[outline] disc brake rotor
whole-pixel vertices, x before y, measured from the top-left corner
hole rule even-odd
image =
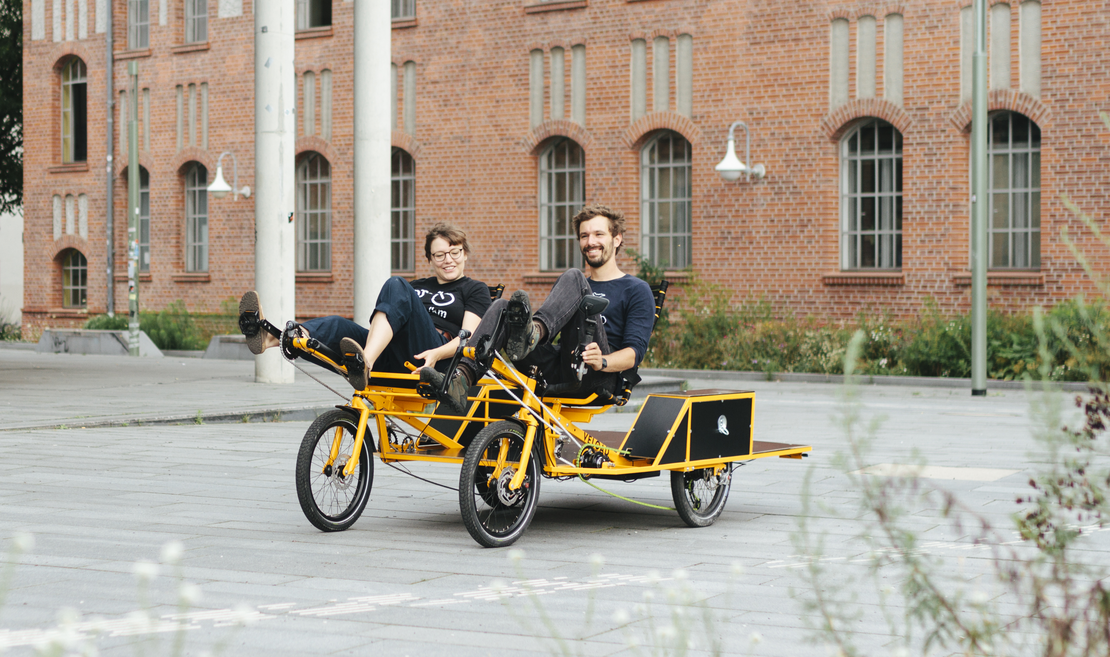
[[[498,479],[496,488],[499,501],[506,506],[513,506],[520,502],[524,492],[523,487],[515,491],[511,490],[509,486],[511,480],[515,474],[515,470],[511,468],[505,468],[502,472]]]
[[[332,471],[330,476],[331,484],[334,488],[341,490],[345,490],[349,488],[352,482],[355,477],[353,473],[348,477],[343,477],[342,474],[346,464],[349,459],[349,455],[344,454],[337,457],[332,467]]]

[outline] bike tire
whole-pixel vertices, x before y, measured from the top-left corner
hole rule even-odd
[[[346,479],[341,474],[343,466],[352,456],[358,421],[351,412],[335,409],[318,416],[307,431],[300,446],[295,472],[296,486],[301,508],[309,522],[322,531],[329,532],[346,530],[359,518],[368,500],[373,481],[373,463],[369,446],[374,439],[369,426],[367,427],[356,470]],[[337,427],[343,429],[338,458],[332,466],[326,466]]]
[[[689,527],[705,527],[713,524],[722,513],[728,498],[732,480],[731,467],[714,477],[712,469],[700,469],[689,472],[671,471],[671,490],[677,513]]]
[[[459,495],[461,513],[465,526],[474,540],[484,547],[506,547],[519,539],[533,518],[538,502],[541,467],[537,451],[533,449],[527,465],[526,475],[521,489],[515,492],[508,490],[507,483],[519,464],[525,441],[523,428],[515,422],[503,421],[491,424],[478,433],[467,449],[460,476]],[[480,463],[484,460],[497,460],[501,450],[505,450],[506,468],[500,477],[490,480],[495,468]]]

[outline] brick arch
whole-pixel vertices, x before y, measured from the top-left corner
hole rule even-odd
[[[878,118],[890,123],[904,135],[911,128],[913,121],[907,112],[902,108],[888,101],[880,99],[857,99],[852,100],[826,115],[821,119],[821,128],[830,141],[838,142],[855,121],[862,118]]]
[[[548,120],[533,128],[523,139],[521,143],[522,149],[530,155],[537,156],[545,142],[551,138],[560,136],[568,138],[576,142],[588,154],[594,143],[594,138],[583,126],[572,121],[564,120]]]
[[[622,134],[622,140],[626,147],[632,150],[637,150],[651,133],[664,129],[671,130],[680,134],[689,141],[692,147],[696,148],[701,140],[701,130],[687,117],[672,111],[648,113],[630,125]]]
[[[1051,110],[1039,100],[1023,92],[1011,89],[993,90],[988,93],[988,112],[1007,110],[1021,114],[1032,120],[1042,131],[1052,124]],[[961,105],[949,118],[954,127],[961,132],[970,132],[972,117],[972,105],[970,101]]]
[[[89,68],[90,57],[93,55],[84,44],[76,41],[70,42],[63,42],[56,45],[51,53],[50,57],[54,59],[52,69],[56,74],[61,72],[62,67],[66,60],[72,56],[78,57],[85,63],[87,72]]]
[[[214,175],[218,158],[218,156],[214,155],[208,151],[200,148],[190,147],[182,150],[177,153],[172,162],[174,171],[179,175],[184,175],[187,165],[193,162],[198,162],[201,164]]]
[[[138,159],[140,167],[145,168],[149,174],[153,169],[154,164],[152,155],[147,151],[140,150]],[[128,167],[129,163],[125,156],[118,161],[114,161],[115,165],[115,169],[113,173],[114,177],[118,177],[123,176]]]
[[[393,130],[391,134],[391,146],[405,151],[415,160],[419,158],[419,154],[421,150],[421,145],[412,135],[400,130]]]
[[[54,243],[55,252],[52,260],[59,263],[62,255],[71,248],[80,252],[88,259],[89,247],[87,239],[82,238],[78,235],[72,235],[64,234]]]
[[[310,136],[301,136],[296,139],[295,146],[295,159],[299,160],[305,152],[315,152],[321,155],[328,161],[329,165],[334,166],[339,159],[338,155],[332,147],[330,143],[317,136],[314,135]]]

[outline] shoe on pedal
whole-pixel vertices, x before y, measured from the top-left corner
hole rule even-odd
[[[246,343],[251,352],[257,355],[262,353],[265,349],[265,340],[266,334],[261,325],[265,318],[262,312],[258,293],[252,290],[245,293],[239,303],[239,326],[240,330],[246,338]]]
[[[528,296],[526,292],[521,289],[512,294],[507,304],[505,318],[507,333],[505,352],[512,361],[520,361],[527,357],[535,347],[539,338],[538,328],[534,324]]]
[[[362,391],[368,387],[368,373],[361,348],[355,340],[348,337],[342,339],[340,343],[343,364],[347,371],[347,378],[349,382],[356,391]]]
[[[467,399],[467,384],[466,379],[460,371],[456,369],[444,393],[440,393],[446,375],[430,367],[420,369],[420,382],[432,387],[437,392],[436,397],[447,412],[456,415],[465,415],[468,406]]]

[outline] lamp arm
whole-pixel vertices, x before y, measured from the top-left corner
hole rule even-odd
[[[237,181],[237,159],[235,155],[232,151],[223,151],[219,157],[217,163],[218,170],[222,164],[222,160],[225,155],[231,155],[233,162],[233,182],[232,184],[233,200],[237,200],[239,193],[239,189]]]

